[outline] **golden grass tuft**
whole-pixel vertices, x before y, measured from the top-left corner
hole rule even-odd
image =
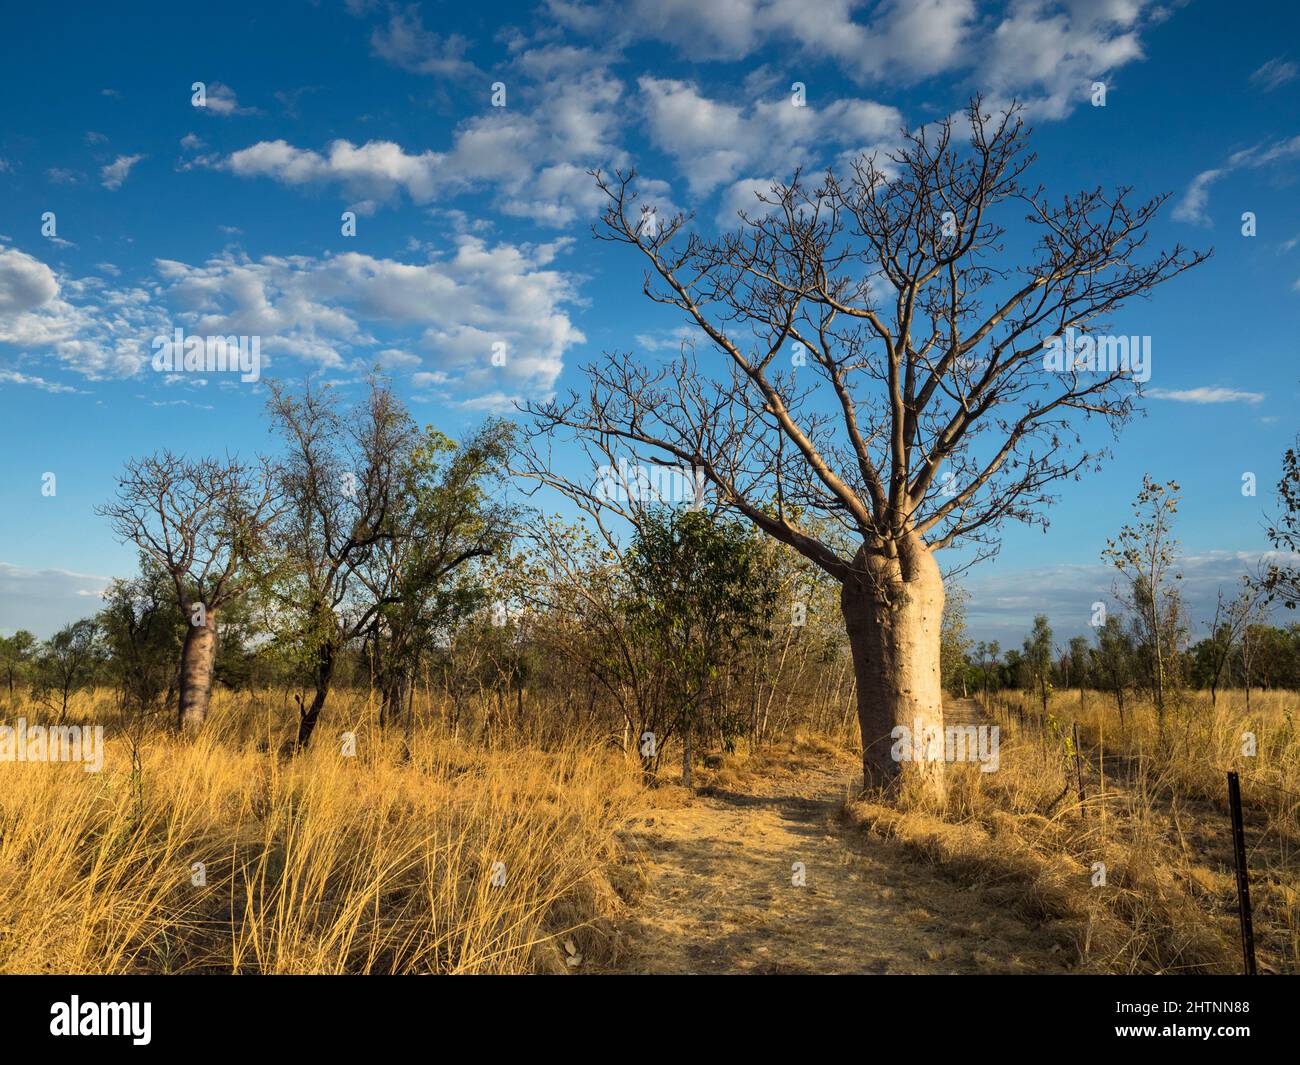
[[[66,764],[0,764],[0,973],[499,973],[576,971],[612,963],[619,949],[612,919],[620,907],[618,833],[644,806],[638,765],[602,743],[576,739],[546,750],[498,743],[492,748],[464,745],[429,724],[410,734],[380,732],[357,706],[339,708],[309,753],[288,759],[280,754],[286,720],[228,695],[216,698],[210,729],[194,741],[155,733],[142,744],[140,772],[134,776],[125,736],[109,735],[104,770],[97,774]],[[76,708],[75,718],[97,720],[103,704],[88,696]],[[356,757],[342,757],[338,733],[356,729]],[[206,884],[191,883],[197,862],[204,865]],[[493,885],[495,863],[501,863],[505,883]]]

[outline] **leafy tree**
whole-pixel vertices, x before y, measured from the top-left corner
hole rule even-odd
[[[188,620],[177,604],[170,576],[145,553],[141,553],[141,575],[134,578],[114,580],[104,594],[105,604],[97,619],[103,645],[107,653],[105,675],[117,691],[123,713],[145,716],[151,716],[178,686],[178,655],[188,628]]]
[[[945,599],[940,636],[941,677],[944,687],[950,691],[961,690],[963,696],[967,695],[967,655],[972,643],[967,634],[966,611],[969,594],[959,586],[951,586]]]
[[[627,561],[631,597],[628,607],[638,637],[654,650],[655,661],[660,662],[677,715],[676,728],[682,737],[684,785],[692,786],[692,737],[714,692],[727,656],[745,640],[768,637],[776,591],[762,579],[758,569],[760,555],[751,536],[739,522],[714,517],[702,511],[658,507],[648,512],[634,539]]]
[[[0,637],[0,671],[4,675],[11,703],[14,697],[15,684],[22,681],[29,671],[38,643],[35,636],[29,631],[19,629],[11,637]]]
[[[1083,636],[1075,636],[1069,642],[1069,656],[1071,676],[1078,690],[1080,699],[1080,710],[1084,707],[1085,691],[1091,672],[1091,650],[1088,639]]]
[[[113,500],[97,508],[97,513],[109,518],[119,538],[135,543],[171,581],[177,606],[189,622],[180,651],[177,723],[181,729],[197,729],[206,718],[218,649],[218,620],[222,611],[250,591],[252,565],[266,550],[265,536],[278,511],[275,469],[264,457],[249,465],[233,458],[192,460],[166,450],[127,463]]]
[[[498,477],[510,445],[511,425],[495,419],[461,445],[428,426],[412,443],[399,476],[399,484],[386,518],[389,535],[378,540],[357,575],[379,607],[366,634],[375,678],[382,697],[381,723],[395,720],[405,705],[422,657],[455,625],[482,606],[487,592],[472,580],[460,579],[473,561],[498,551],[508,542],[509,516],[503,507],[493,504],[488,494],[491,481]]]
[[[1253,623],[1257,622],[1260,616],[1264,591],[1247,578],[1243,590],[1236,597],[1226,599],[1221,589],[1218,594],[1215,612],[1210,629],[1210,637],[1192,649],[1193,659],[1203,665],[1204,679],[1210,689],[1212,706],[1217,704],[1217,691],[1227,666]]]
[[[1047,714],[1049,700],[1052,690],[1051,678],[1053,635],[1046,615],[1037,615],[1034,619],[1032,632],[1024,641],[1021,667],[1024,672],[1024,686],[1027,691],[1038,694],[1044,718]]]
[[[1094,652],[1095,668],[1101,685],[1115,697],[1121,728],[1124,723],[1125,694],[1132,685],[1134,655],[1131,636],[1117,615],[1110,614],[1096,630],[1097,647]]]
[[[993,688],[1001,689],[1003,687],[1000,669],[1001,650],[999,641],[980,642],[975,647],[976,660],[979,664],[981,687],[986,697]]]
[[[395,537],[394,521],[416,431],[408,413],[384,380],[372,375],[364,400],[345,413],[331,387],[306,383],[298,394],[273,381],[268,406],[273,431],[281,436],[288,451],[278,479],[285,503],[271,530],[278,551],[260,560],[265,618],[282,652],[294,660],[314,690],[310,705],[299,699],[298,748],[308,746],[327,700],[346,645],[371,630],[381,609],[401,596],[395,588],[378,596],[368,593],[364,576],[381,546]]]
[[[65,626],[41,646],[36,658],[32,692],[33,698],[52,709],[58,707],[60,724],[66,719],[69,704],[73,695],[92,684],[99,664],[98,623],[94,618],[85,618]]]
[[[1283,457],[1283,472],[1277,487],[1278,497],[1283,507],[1283,513],[1271,523],[1267,531],[1268,538],[1277,551],[1293,556],[1300,553],[1300,444],[1286,451]],[[1294,564],[1274,557],[1265,564],[1263,573],[1253,582],[1255,587],[1270,597],[1278,600],[1288,609],[1295,609],[1300,600],[1300,570]]]

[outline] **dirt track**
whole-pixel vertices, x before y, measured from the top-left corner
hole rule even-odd
[[[793,754],[780,770],[731,789],[715,788],[679,808],[657,812],[638,828],[631,842],[643,859],[649,886],[634,907],[623,931],[634,952],[620,969],[639,973],[864,973],[869,974],[1062,972],[1062,955],[978,888],[963,888],[898,844],[848,827],[838,816],[848,789],[860,780],[860,772],[845,756]],[[803,863],[806,883],[795,887],[793,863]]]

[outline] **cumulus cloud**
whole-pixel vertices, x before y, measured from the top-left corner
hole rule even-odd
[[[252,107],[245,107],[240,105],[235,92],[230,86],[220,82],[211,82],[206,85],[204,107],[198,109],[220,116],[243,115],[257,113],[257,109]]]
[[[542,225],[563,226],[594,213],[601,200],[588,171],[625,165],[629,157],[616,141],[624,118],[617,110],[624,86],[601,69],[591,69],[538,86],[533,109],[491,108],[459,124],[446,151],[411,151],[391,141],[376,140],[359,145],[340,138],[321,150],[293,145],[284,140],[262,141],[224,157],[202,157],[197,164],[224,169],[244,178],[268,178],[295,187],[337,187],[351,200],[391,204],[404,197],[420,205],[485,187],[496,191],[497,209],[512,216],[529,216]]]
[[[33,257],[15,249],[0,250],[0,315],[18,314],[31,311],[50,303],[58,295],[58,283],[52,270],[46,265]]]
[[[53,356],[84,376],[95,379],[129,376],[145,365],[145,337],[157,334],[157,312],[147,291],[140,288],[110,288],[97,278],[66,278],[58,276],[47,264],[15,248],[0,249],[0,343],[11,345],[30,357]]]
[[[691,0],[551,0],[550,11],[559,24],[580,32],[625,43],[645,38],[667,42],[692,59],[742,60],[773,44],[793,47],[809,64],[829,60],[860,84],[906,84],[944,73],[967,75],[973,86],[994,94],[1018,95],[1043,117],[1059,117],[1086,97],[1090,83],[1141,57],[1141,31],[1167,17],[1168,8],[1150,0],[1009,0],[981,16],[973,0],[881,0],[875,3],[829,0],[814,5],[802,0],[731,0],[724,4],[706,4]]]
[[[1020,95],[1032,113],[1049,118],[1061,118],[1073,107],[1088,98],[1093,81],[1108,82],[1108,74],[1144,56],[1140,40],[1144,7],[1152,7],[1138,0],[1106,0],[1060,4],[1043,0],[1015,0],[1007,5],[987,40],[970,42],[980,51],[976,71],[979,88],[998,95]]]
[[[644,76],[638,81],[649,132],[656,145],[679,162],[692,192],[703,195],[738,179],[744,171],[758,164],[783,164],[790,169],[817,159],[828,145],[863,151],[895,137],[904,123],[898,110],[868,100],[842,99],[820,108],[811,103],[796,107],[789,97],[760,101],[747,108],[709,98],[688,82]]]
[[[332,142],[323,153],[295,147],[281,139],[261,142],[233,153],[220,165],[240,177],[267,177],[288,185],[340,184],[351,197],[390,199],[400,190],[417,203],[427,203],[434,195],[435,177],[440,159],[436,153],[407,154],[398,144],[387,141],[374,141],[358,146],[342,139]]]
[[[490,245],[477,237],[462,235],[449,255],[416,265],[357,253],[312,257],[250,259],[227,254],[197,266],[165,260],[158,264],[169,302],[177,308],[192,332],[207,335],[257,335],[267,355],[288,355],[338,369],[377,360],[391,367],[423,366],[418,386],[443,385],[445,396],[464,403],[487,391],[503,391],[516,398],[548,396],[562,368],[565,350],[585,339],[572,323],[564,307],[576,297],[567,274],[549,268],[561,245]],[[382,332],[409,337],[399,349],[376,335]]]
[[[851,76],[863,80],[893,75],[915,78],[943,69],[953,62],[974,16],[973,0],[888,0],[876,4],[866,18],[855,18],[864,6],[851,0],[830,0],[814,5],[798,0],[731,0],[724,4],[699,3],[694,0],[633,0],[629,3],[551,1],[550,10],[557,20],[580,32],[617,35],[627,39],[649,38],[668,42],[693,59],[743,60],[774,40],[793,44],[811,58],[832,58]]]
[[[103,167],[101,171],[102,186],[110,190],[116,190],[120,188],[129,175],[133,167],[145,157],[142,155],[119,155],[113,162]]]

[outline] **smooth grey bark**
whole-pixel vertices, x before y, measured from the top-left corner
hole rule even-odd
[[[945,594],[939,567],[930,550],[917,538],[910,538],[893,557],[862,548],[855,559],[854,571],[842,585],[841,602],[855,671],[865,787],[894,788],[908,775],[923,780],[942,795],[944,734],[939,639]],[[898,747],[909,751],[937,737],[938,760],[899,761],[894,754]],[[895,729],[905,727],[904,743]]]

